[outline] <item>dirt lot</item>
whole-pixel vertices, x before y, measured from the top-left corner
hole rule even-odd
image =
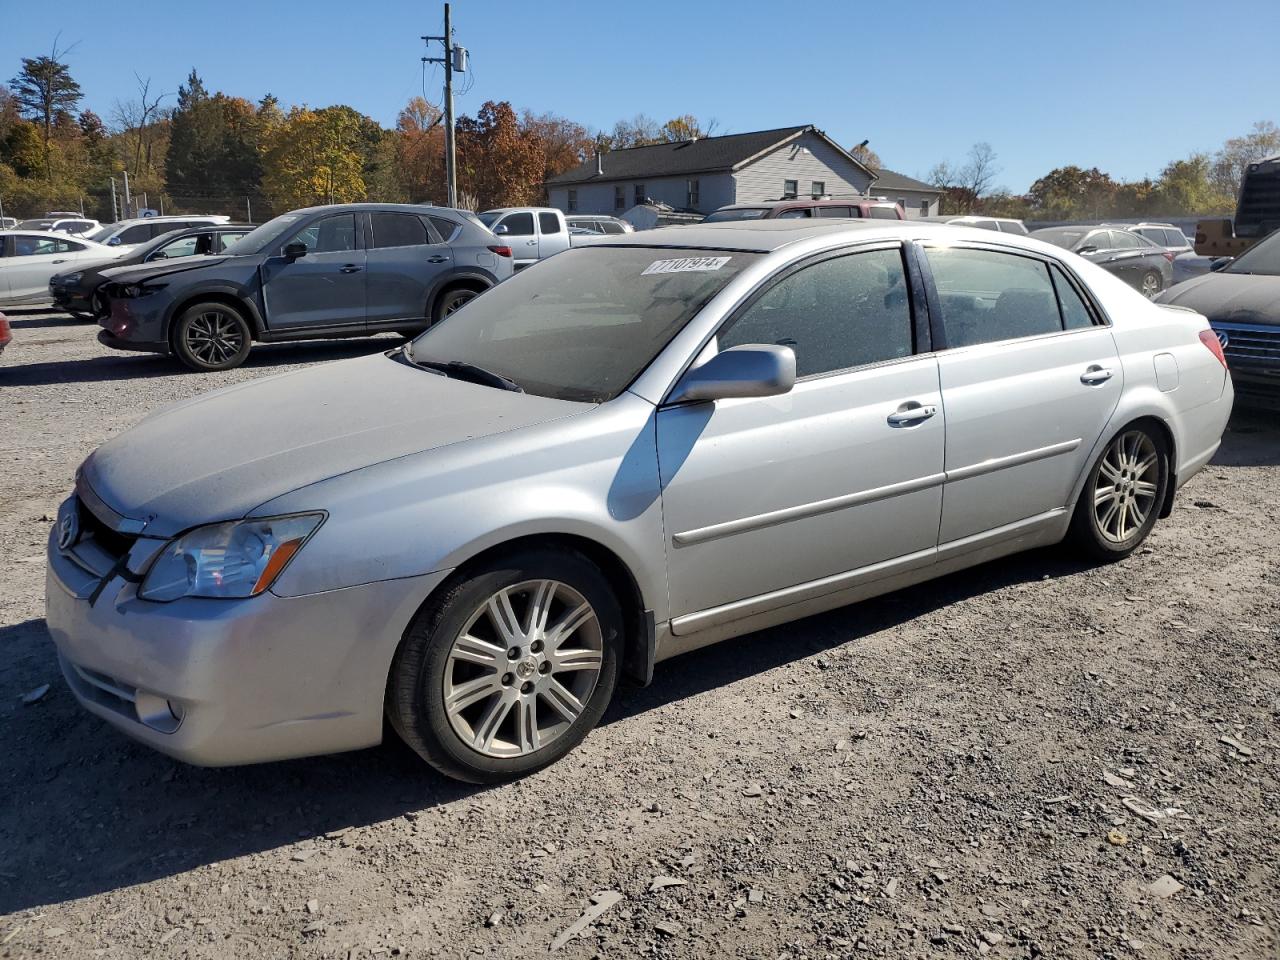
[[[754,957],[935,956],[1276,958],[1280,953],[1280,643],[1280,425],[1274,415],[1237,414],[1215,463],[1193,482],[1140,554],[1111,568],[1087,568],[1057,550],[1026,555],[660,665],[651,688],[623,690],[602,725],[567,761],[520,783],[482,791],[441,780],[396,743],[360,753],[241,769],[191,769],[133,744],[78,708],[62,684],[42,619],[44,535],[79,461],[98,444],[162,404],[235,381],[387,347],[388,340],[259,348],[246,369],[215,377],[184,374],[165,359],[111,353],[93,340],[93,329],[52,313],[14,310],[15,343],[0,361],[0,651],[0,957],[522,957],[542,953],[599,898],[604,912],[556,956]],[[29,705],[21,697],[46,683],[50,692]]]

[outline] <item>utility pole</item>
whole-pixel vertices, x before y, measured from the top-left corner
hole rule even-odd
[[[446,154],[447,204],[451,207],[457,207],[457,191],[453,81],[453,71],[464,72],[466,68],[466,50],[453,43],[450,5],[447,1],[444,5],[444,36],[422,36],[422,40],[429,42],[439,40],[443,46],[443,56],[439,58],[423,57],[422,63],[441,63],[444,69],[444,101]]]
[[[131,205],[132,207],[127,169],[122,171],[123,175],[124,193],[124,208],[125,216],[121,219],[128,219],[131,214]]]
[[[115,177],[109,178],[111,193],[112,223],[120,219],[118,212]]]
[[[251,201],[250,197],[246,195],[246,223],[252,224],[253,222],[252,216]]]

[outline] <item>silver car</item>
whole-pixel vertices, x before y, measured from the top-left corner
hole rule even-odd
[[[565,252],[498,286],[400,349],[233,386],[162,410],[99,448],[84,463],[48,539],[47,621],[69,686],[86,708],[142,742],[196,764],[235,764],[366,747],[381,741],[385,716],[403,739],[441,772],[475,782],[523,775],[560,758],[588,734],[624,676],[647,684],[657,663],[686,651],[936,577],[998,556],[1066,540],[1099,562],[1128,557],[1173,506],[1175,492],[1214,456],[1234,397],[1219,345],[1200,314],[1150,304],[1125,284],[1065,250],[1014,235],[911,223],[783,221],[660,229]]]

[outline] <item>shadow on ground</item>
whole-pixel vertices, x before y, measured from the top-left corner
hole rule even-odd
[[[6,747],[0,794],[0,914],[75,899],[159,879],[243,855],[267,851],[347,827],[372,824],[468,798],[482,790],[440,778],[394,739],[378,748],[347,754],[240,768],[202,769],[183,765],[136,744],[78,708],[63,684],[41,619],[0,628],[0,650],[11,666],[0,683],[0,718]],[[603,723],[616,723],[897,626],[967,598],[1018,583],[1073,576],[1086,568],[1064,550],[1046,549],[1012,557],[943,578],[924,590],[907,590],[702,650],[661,665],[650,688],[620,690]],[[1250,430],[1229,432],[1216,462],[1221,466],[1278,462],[1280,433],[1274,423],[1241,420]],[[42,702],[21,706],[20,693],[46,681],[54,686]],[[598,749],[589,738],[578,753]],[[573,769],[571,754],[559,769]],[[540,776],[558,776],[555,767]]]

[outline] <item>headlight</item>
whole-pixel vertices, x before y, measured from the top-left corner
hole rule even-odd
[[[66,286],[79,284],[83,277],[83,272],[77,272],[73,273],[55,276],[54,280],[58,282],[59,285]]]
[[[163,550],[146,575],[139,594],[143,599],[165,602],[185,597],[226,598],[252,597],[268,589],[323,521],[324,514],[310,513],[280,517],[213,524],[192,530],[173,541]]]
[[[128,284],[120,288],[121,295],[125,298],[130,299],[142,298],[152,295],[168,285],[164,283],[144,285],[139,283],[137,284]]]

